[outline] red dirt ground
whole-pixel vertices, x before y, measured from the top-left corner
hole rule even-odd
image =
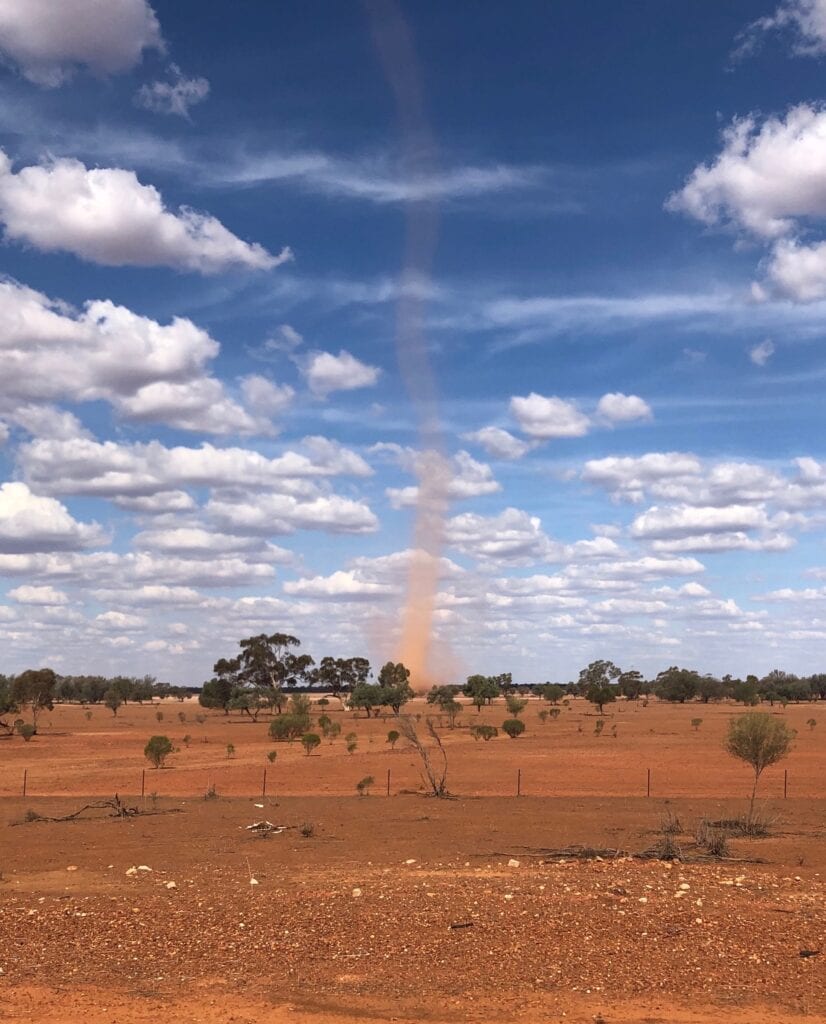
[[[742,810],[750,773],[722,752],[722,736],[735,706],[613,706],[601,738],[594,735],[589,705],[579,700],[555,722],[539,723],[537,702],[525,713],[529,729],[521,739],[474,743],[466,728],[445,731],[454,801],[397,794],[421,785],[410,753],[385,744],[392,720],[368,721],[340,711],[344,732],[356,731],[360,747],[349,756],[340,738],[313,756],[267,739],[267,723],[241,724],[213,712],[200,724],[195,703],[123,709],[115,720],[107,709],[56,708],[32,743],[0,740],[0,837],[0,1019],[69,1024],[142,1024],[162,1019],[209,1024],[320,1024],[385,1020],[591,1022],[610,1024],[775,1024],[826,1020],[826,833],[826,758],[816,706],[788,706],[784,717],[800,731],[791,757],[764,775],[762,811],[775,819],[769,839],[733,839],[730,860],[694,862],[693,826],[702,816],[729,817]],[[69,822],[24,821],[27,811],[54,816],[78,809],[88,794],[139,793],[143,745],[154,732],[167,733],[180,748],[165,771],[147,771],[145,814],[124,821],[98,816]],[[582,862],[548,853],[575,843],[638,852],[654,844],[666,809],[681,819],[683,863],[621,858]],[[244,827],[262,816],[291,829],[262,840]],[[257,798],[269,749],[279,750],[265,801]],[[354,783],[368,773],[377,779],[373,797],[355,797]],[[479,720],[502,724],[504,707],[485,708]],[[24,767],[28,770],[29,797],[17,797]],[[523,771],[523,799],[513,795],[518,767]],[[652,768],[653,797],[645,798],[646,768]],[[789,799],[782,800],[784,766],[789,771]],[[221,798],[202,799],[211,780]],[[383,796],[388,766],[393,797]],[[297,826],[310,822],[314,834],[304,837]],[[153,871],[126,874],[140,864]]]

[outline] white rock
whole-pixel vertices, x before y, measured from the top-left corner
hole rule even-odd
[[[258,880],[255,878],[250,878],[250,884],[251,886],[255,886],[259,884]]]
[[[508,862],[507,866],[511,868],[517,868],[520,866],[520,862],[512,857]]]
[[[166,889],[171,890],[177,889],[177,883],[173,881],[169,881],[165,883],[165,885]]]
[[[137,868],[138,871],[143,872],[152,872],[153,870],[152,868],[146,865],[139,865]]]
[[[679,885],[679,889],[683,891],[687,891],[690,889],[690,885],[688,883],[684,882]]]
[[[129,876],[133,876],[137,875],[138,871],[137,866],[133,866],[127,869],[125,873]]]
[[[69,872],[73,872],[78,870],[78,866],[76,865],[70,865],[65,869]]]
[[[404,864],[408,865],[416,864],[416,860],[412,858],[405,860]]]
[[[356,898],[360,897],[362,894],[362,892],[361,888],[354,888],[352,891],[352,896]]]

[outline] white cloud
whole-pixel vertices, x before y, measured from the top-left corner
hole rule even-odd
[[[795,54],[809,56],[819,56],[826,52],[826,0],[782,0],[773,15],[760,18],[747,27],[741,35],[741,43],[734,56],[738,58],[749,55],[758,47],[764,35],[775,32],[789,32],[792,36],[792,49]]]
[[[531,445],[517,438],[506,430],[495,426],[487,426],[476,431],[461,435],[464,440],[473,441],[481,445],[491,457],[503,459],[514,460],[521,458],[531,449]]]
[[[575,403],[555,397],[545,397],[534,392],[525,397],[513,396],[510,402],[510,410],[523,432],[533,438],[544,440],[556,438],[580,437],[588,433],[590,425],[589,418],[579,410]]]
[[[799,303],[810,303],[819,302],[826,298],[826,241],[807,245],[790,239],[777,242],[762,265],[770,289],[779,295]],[[761,299],[765,296],[765,289],[759,285],[755,285],[755,295]]]
[[[550,543],[542,528],[540,517],[531,516],[525,511],[511,507],[496,516],[487,517],[472,513],[465,513],[449,519],[446,525],[446,538],[448,545],[465,554],[483,561],[529,564],[545,559],[549,551]]]
[[[49,585],[43,586],[22,585],[8,592],[8,596],[20,604],[40,606],[55,606],[68,604],[68,598],[66,594]]]
[[[381,373],[380,369],[364,363],[345,350],[340,350],[338,356],[325,352],[317,352],[310,355],[302,370],[311,391],[319,397],[326,397],[329,393],[339,390],[351,390],[375,385]]]
[[[637,420],[653,420],[653,414],[649,405],[641,398],[635,395],[627,395],[620,393],[607,393],[601,397],[597,406],[596,413],[599,418],[611,424],[625,423]]]
[[[708,225],[729,224],[764,239],[776,239],[794,232],[800,219],[826,216],[826,109],[803,103],[790,109],[784,118],[769,116],[760,124],[754,115],[735,120],[723,133],[723,148],[712,165],[702,164],[693,171],[683,188],[668,199],[668,208],[686,213]]]
[[[159,23],[148,0],[46,0],[0,0],[0,51],[20,68],[25,77],[41,86],[54,87],[66,81],[78,64],[98,74],[111,74],[128,71],[140,62],[144,49],[163,50],[163,43]]]
[[[767,527],[766,512],[758,507],[733,505],[726,507],[691,507],[687,506],[665,507],[653,506],[636,518],[630,528],[632,536],[639,539],[658,539],[683,537],[707,533],[726,533],[731,531],[748,530]]]
[[[181,116],[188,119],[190,108],[206,99],[210,88],[208,80],[202,77],[186,78],[174,62],[168,69],[172,81],[166,82],[157,80],[142,86],[135,95],[135,102],[139,106],[157,113]]]
[[[398,448],[400,464],[430,484],[428,499],[435,502],[462,500],[498,493],[502,486],[494,479],[491,467],[472,458],[467,451],[461,450],[448,460],[434,451],[418,452]],[[386,493],[394,508],[414,507],[420,500],[420,487],[408,486],[403,488],[387,488]]]
[[[281,413],[285,411],[293,401],[295,394],[294,389],[288,385],[280,385],[260,375],[254,374],[241,378],[241,388],[247,407],[262,417],[268,418]]]
[[[268,458],[253,450],[240,448],[218,448],[206,443],[197,448],[178,446],[169,449],[157,441],[130,445],[81,439],[61,440],[35,440],[20,447],[20,460],[29,479],[38,482],[40,489],[58,493],[96,495],[108,497],[144,497],[184,487],[237,487],[245,490],[272,487],[305,495],[315,494],[313,479],[341,475],[370,476],[371,470],[361,457],[340,445],[323,438],[308,438],[303,442],[309,454],[289,451],[275,458]]]
[[[227,532],[265,536],[293,533],[297,530],[319,530],[331,533],[362,534],[375,532],[379,525],[377,518],[365,502],[330,494],[307,499],[297,499],[289,494],[260,494],[251,500],[217,497],[210,500],[206,507],[206,513],[217,526]]]
[[[107,300],[88,301],[81,312],[11,280],[0,280],[0,342],[4,371],[0,381],[0,394],[14,400],[37,403],[57,399],[81,402],[103,399],[128,419],[165,422],[183,428],[215,433],[272,433],[269,413],[252,415],[226,394],[221,383],[209,375],[208,363],[220,352],[218,343],[188,319],[175,318],[166,326]],[[50,437],[82,436],[86,433],[69,413],[20,406],[13,415],[27,430]],[[246,378],[241,384],[242,393],[257,407],[266,397],[259,378]],[[272,412],[283,407],[286,392],[269,392],[276,400]]]
[[[635,502],[642,501],[645,493],[652,485],[662,481],[692,481],[701,473],[702,465],[699,459],[691,454],[675,452],[660,453],[656,452],[637,457],[620,457],[612,456],[601,459],[589,460],[585,463],[582,473],[582,480],[604,488],[618,498]]]
[[[7,553],[65,551],[103,545],[107,540],[105,532],[97,523],[85,524],[77,522],[60,502],[50,497],[34,495],[25,483],[8,482],[0,485],[0,551]]]
[[[282,588],[286,594],[317,598],[331,598],[335,600],[350,600],[397,594],[399,589],[391,585],[362,579],[356,571],[337,571],[326,577],[320,576],[285,582]]]
[[[12,172],[10,159],[0,151],[0,218],[4,222],[6,239],[26,242],[43,251],[68,251],[85,260],[109,266],[161,266],[210,274],[238,266],[253,269],[270,269],[292,258],[288,248],[275,257],[259,245],[239,239],[213,217],[182,206],[176,214],[167,209],[159,192],[152,186],[141,184],[134,172],[116,168],[88,168],[78,160],[64,158]]]
[[[97,615],[94,620],[95,624],[105,629],[119,632],[126,631],[141,630],[147,626],[148,621],[145,617],[116,611],[109,611]]]
[[[749,350],[749,357],[754,364],[761,367],[765,366],[775,351],[775,346],[771,340],[766,339]]]

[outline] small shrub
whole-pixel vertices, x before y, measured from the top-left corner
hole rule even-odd
[[[375,782],[375,780],[373,776],[368,775],[361,779],[355,786],[359,796],[369,796],[369,790]]]
[[[328,698],[322,697],[317,702],[319,707],[325,708],[329,706],[330,702]]]
[[[613,738],[617,738],[618,734],[618,728],[617,724],[613,724],[611,729],[611,733]]]
[[[189,734],[187,734],[183,737],[182,741],[187,748],[188,748],[192,738]]]
[[[547,722],[549,715],[549,711],[545,709],[539,711],[538,716],[541,722],[544,724]]]
[[[816,727],[817,721],[813,718],[811,718],[807,720],[807,725],[809,726],[810,730],[812,730]]]
[[[598,719],[595,723],[595,727],[594,731],[595,735],[600,736],[604,728],[605,723],[603,719]]]
[[[186,713],[183,711],[178,711],[177,715],[179,722],[183,724],[186,720]]]
[[[703,718],[691,718],[691,724],[692,728],[696,731],[698,731],[701,724],[702,724]]]
[[[520,698],[514,694],[508,694],[506,697],[506,706],[509,714],[516,718],[520,715],[527,705],[527,700]]]
[[[25,742],[30,742],[36,732],[34,725],[27,723],[23,723],[17,727],[18,734],[22,737]]]
[[[301,737],[301,743],[305,750],[306,755],[309,756],[315,748],[317,748],[321,743],[321,739],[317,734],[308,732]]]
[[[310,723],[307,715],[290,713],[280,715],[272,719],[269,728],[269,736],[276,741],[292,741],[302,736],[308,729]]]
[[[87,710],[85,713],[85,717],[87,721],[91,720],[93,716],[93,714],[91,710]]]
[[[156,770],[162,767],[166,759],[173,751],[173,745],[167,736],[156,735],[151,737],[145,746],[144,750],[144,754]]]
[[[729,856],[729,848],[726,834],[721,831],[712,832],[706,845],[707,851],[711,856],[722,859]]]
[[[218,800],[218,795],[215,784],[211,783],[205,792],[204,796],[204,800],[207,801]]]
[[[478,724],[470,727],[470,732],[475,741],[482,739],[485,743],[498,735],[498,730],[495,726]]]
[[[160,723],[164,720],[164,715],[163,711],[159,710],[155,712],[155,715],[156,721]]]
[[[396,730],[390,730],[387,735],[387,741],[391,746],[391,750],[396,748],[395,746],[398,741],[400,737],[400,733]]]
[[[322,714],[318,719],[318,726],[321,730],[324,737],[328,737],[328,730],[333,721],[327,714]]]
[[[669,809],[661,820],[660,827],[660,831],[665,835],[675,835],[683,832],[683,827],[677,814]]]
[[[300,826],[299,831],[303,838],[310,838],[314,836],[315,832],[315,825],[311,822],[305,822]]]
[[[271,764],[275,762],[277,757],[277,750],[272,750],[267,753],[267,758]]]
[[[196,722],[201,725],[205,723],[206,719],[206,715],[200,713],[195,716]]]
[[[549,714],[552,720],[558,719],[561,713],[561,708],[555,707],[549,710]]]
[[[233,757],[235,753],[235,748],[234,744],[230,742],[226,744],[226,756],[228,760]]]
[[[502,730],[512,739],[518,738],[525,730],[525,723],[518,719],[507,719],[502,724]]]
[[[354,753],[358,745],[356,740],[351,740],[346,742],[346,749],[349,755],[350,754]]]

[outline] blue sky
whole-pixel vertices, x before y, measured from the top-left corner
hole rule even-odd
[[[377,663],[399,652],[412,564],[434,583],[428,671],[435,678],[511,670],[519,681],[569,678],[597,656],[652,674],[675,663],[717,673],[821,670],[826,636],[826,457],[823,439],[826,174],[826,0],[710,3],[540,3],[410,4],[232,4],[91,0],[8,0],[0,6],[0,260],[2,473],[0,539],[6,671],[46,663],[61,671],[148,672],[196,684],[250,632],[293,631],[313,656],[366,654]],[[417,353],[408,333],[418,322],[437,397],[437,430],[425,440],[403,367]],[[382,63],[388,25],[408,32],[414,49],[388,61],[409,96],[420,90],[423,135],[412,140]],[[436,224],[432,259],[412,263],[404,256],[411,226]]]

